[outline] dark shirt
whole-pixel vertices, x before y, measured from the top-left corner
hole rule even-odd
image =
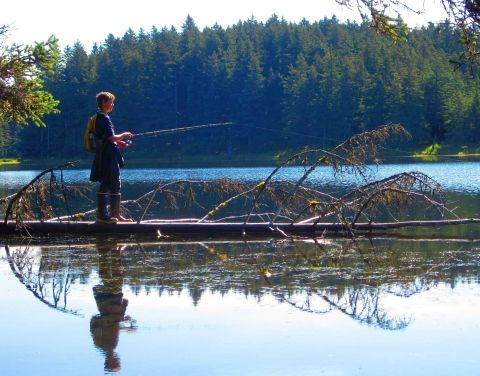
[[[109,137],[114,135],[114,128],[112,123],[110,117],[102,112],[98,111],[97,113],[97,117],[95,127],[95,131],[98,139],[102,140],[104,139],[108,141]]]
[[[116,144],[109,141],[108,138],[114,135],[114,128],[110,118],[107,114],[99,111],[97,115],[95,127],[95,133],[98,140],[100,140],[101,146],[97,151],[93,162],[90,176],[90,180],[94,182],[99,182],[108,186],[119,186],[120,174],[119,168],[123,168],[124,164],[119,150]]]

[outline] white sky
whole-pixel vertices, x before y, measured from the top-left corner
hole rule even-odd
[[[103,0],[64,1],[56,0],[22,0],[21,2],[3,1],[0,10],[0,25],[13,23],[7,44],[15,43],[32,44],[36,41],[46,41],[50,35],[56,35],[62,48],[73,45],[76,40],[80,41],[89,53],[95,41],[100,45],[110,32],[117,37],[123,35],[130,26],[137,33],[141,27],[147,32],[154,26],[159,29],[165,26],[180,29],[188,14],[192,16],[198,27],[213,26],[216,22],[224,27],[246,20],[252,17],[259,21],[265,21],[274,13],[288,21],[299,22],[304,18],[311,22],[335,15],[340,21],[359,20],[358,12],[339,7],[334,0],[246,0],[231,2],[223,0],[193,0],[161,1],[145,0],[136,2],[124,0],[111,1]],[[419,16],[412,14],[402,13],[402,17],[408,22],[409,26],[423,25],[429,21],[438,21],[446,18],[440,0],[425,0],[425,14]],[[411,0],[414,6],[423,8],[420,0]]]

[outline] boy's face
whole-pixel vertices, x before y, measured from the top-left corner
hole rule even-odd
[[[112,111],[114,106],[113,100],[111,99],[108,100],[103,102],[102,107],[103,108],[101,108],[103,112],[108,113]]]

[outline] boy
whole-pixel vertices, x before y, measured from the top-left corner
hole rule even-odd
[[[120,205],[121,199],[120,190],[121,186],[120,173],[120,168],[124,168],[124,163],[119,148],[125,149],[128,145],[121,139],[131,139],[134,135],[128,131],[115,136],[114,128],[108,113],[112,111],[114,106],[114,95],[108,92],[102,92],[96,95],[97,104],[99,109],[97,115],[95,126],[95,135],[100,145],[95,155],[90,176],[90,181],[95,182],[101,182],[97,195],[98,208],[96,221],[105,224],[113,224],[119,222],[131,222],[131,220],[125,218],[120,215]],[[110,205],[111,217],[107,212],[107,197],[110,192]]]

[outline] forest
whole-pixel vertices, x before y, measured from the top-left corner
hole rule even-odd
[[[340,23],[335,17],[314,22],[290,23],[274,15],[267,22],[259,22],[253,18],[225,28],[216,25],[200,30],[189,15],[180,30],[169,28],[133,31],[129,28],[121,38],[109,34],[101,45],[95,45],[89,53],[80,41],[64,49],[61,60],[44,79],[43,87],[58,101],[60,113],[46,115],[41,119],[47,127],[38,127],[33,124],[0,123],[0,158],[18,158],[22,160],[83,158],[88,156],[82,143],[88,118],[96,112],[95,93],[107,90],[115,95],[115,110],[110,114],[117,133],[130,131],[134,134],[167,129],[228,122],[232,124],[154,137],[134,138],[127,158],[170,158],[203,156],[229,158],[262,155],[272,157],[311,148],[327,149],[359,132],[371,130],[383,124],[401,124],[413,137],[410,141],[402,140],[389,143],[389,147],[412,154],[437,144],[453,152],[478,152],[480,131],[479,73],[466,66],[456,70],[448,61],[457,59],[463,50],[455,26],[447,24],[440,28],[432,24],[411,30],[404,42],[395,42],[386,36],[378,35],[367,25],[354,22]]]

